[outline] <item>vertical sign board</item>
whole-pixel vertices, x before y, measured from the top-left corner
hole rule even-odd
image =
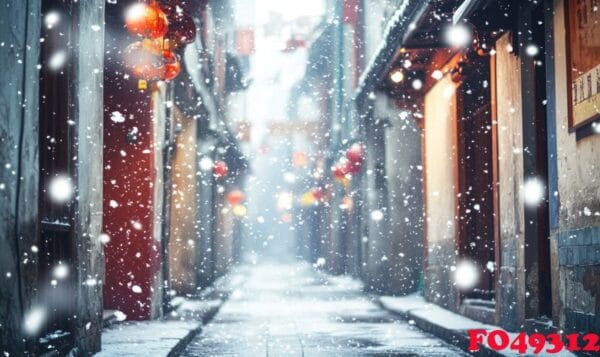
[[[566,0],[567,18],[567,73],[571,87],[569,111],[569,125],[571,131],[590,123],[600,118],[600,0]]]

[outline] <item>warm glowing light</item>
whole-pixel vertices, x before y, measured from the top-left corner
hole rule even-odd
[[[296,180],[296,176],[291,172],[285,172],[283,176],[285,182],[290,183],[294,183]]]
[[[73,189],[72,182],[70,178],[66,176],[57,176],[51,180],[48,190],[51,199],[56,202],[61,203],[68,202],[71,198],[73,193]]]
[[[233,206],[232,211],[233,215],[240,218],[242,217],[245,217],[247,214],[247,208],[243,205],[240,204],[238,205]]]
[[[459,289],[464,290],[469,290],[476,286],[479,280],[479,270],[476,264],[469,260],[461,260],[456,266],[454,270],[453,278],[456,285]]]
[[[293,202],[293,194],[290,192],[280,192],[277,197],[277,208],[280,210],[289,210],[292,208]]]
[[[340,205],[339,206],[340,209],[348,211],[351,211],[353,207],[353,199],[349,196],[344,196]]]
[[[308,162],[308,158],[307,154],[301,151],[298,151],[293,154],[292,162],[293,160],[293,165],[296,167],[302,167],[306,166]]]
[[[314,196],[312,191],[308,191],[303,194],[300,199],[300,205],[304,207],[306,207],[312,205],[316,203],[316,200]]]
[[[472,36],[471,31],[466,25],[462,24],[457,24],[446,29],[445,35],[445,39],[446,43],[453,47],[465,47],[469,45],[472,41]]]

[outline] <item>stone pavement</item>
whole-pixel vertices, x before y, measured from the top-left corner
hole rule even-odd
[[[249,269],[246,282],[233,292],[215,317],[187,347],[182,353],[183,356],[445,356],[465,355],[461,351],[422,331],[408,322],[400,320],[378,306],[376,300],[361,292],[361,283],[347,277],[332,277],[314,270],[311,266],[304,263],[258,265]]]

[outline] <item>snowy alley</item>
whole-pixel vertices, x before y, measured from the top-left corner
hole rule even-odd
[[[215,356],[226,355],[249,356],[360,356],[368,355],[429,356],[463,355],[460,351],[410,325],[377,306],[369,296],[361,293],[361,283],[346,277],[335,277],[316,272],[309,264],[280,264],[269,263],[250,268],[246,283],[232,294],[211,323],[203,331],[183,352],[181,356]]]
[[[408,356],[513,355],[592,356],[600,353],[600,37],[600,0],[0,0],[0,145],[0,354],[4,356]]]

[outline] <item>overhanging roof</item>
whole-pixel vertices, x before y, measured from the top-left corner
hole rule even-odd
[[[427,11],[432,4],[433,0],[405,0],[389,21],[385,31],[383,40],[363,73],[359,79],[359,83],[354,96],[355,100],[365,95],[373,90],[382,76],[387,70],[398,49],[406,42],[416,28],[417,24]]]

